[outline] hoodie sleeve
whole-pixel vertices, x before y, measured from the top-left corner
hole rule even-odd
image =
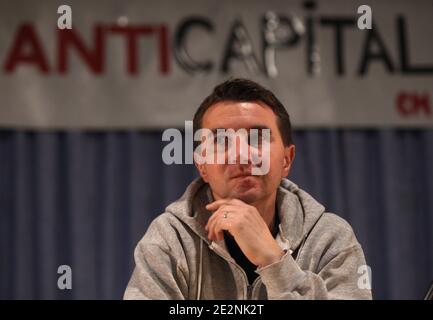
[[[371,299],[371,292],[369,288],[363,288],[364,281],[360,280],[361,275],[358,272],[360,266],[366,265],[361,247],[359,245],[347,249],[340,252],[323,267],[317,274],[310,271],[303,271],[289,253],[286,253],[280,261],[262,268],[257,271],[261,276],[262,280],[266,287],[269,299]]]
[[[299,252],[299,265],[290,253],[286,253],[279,261],[259,269],[256,271],[261,275],[263,283],[266,287],[269,299],[372,299],[370,278],[363,251],[350,225],[343,219],[333,214],[325,213],[317,225],[306,238],[305,246]],[[302,269],[300,265],[305,265]]]
[[[134,254],[135,263],[136,265],[131,278],[124,294],[124,300],[152,299],[167,300],[169,299],[182,300],[187,298],[188,288],[185,272],[180,265],[172,252],[162,237],[154,223],[149,229],[145,236],[141,239],[136,248]]]

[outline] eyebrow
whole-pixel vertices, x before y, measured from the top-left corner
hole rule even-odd
[[[212,133],[216,134],[218,129],[223,130],[225,130],[232,129],[236,131],[240,129],[244,129],[248,131],[252,129],[259,129],[257,130],[269,129],[271,135],[272,135],[272,131],[271,128],[268,127],[263,125],[254,125],[248,128],[240,128],[236,130],[232,128],[209,128],[209,131],[210,129]]]

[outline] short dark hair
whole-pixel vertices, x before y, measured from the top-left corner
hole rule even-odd
[[[205,113],[211,106],[217,103],[225,101],[242,102],[261,102],[267,106],[273,111],[277,118],[277,123],[281,137],[285,146],[293,144],[291,121],[287,111],[283,105],[275,96],[272,92],[253,81],[241,78],[233,78],[235,79],[230,79],[216,86],[211,94],[201,103],[194,116],[193,123],[194,132],[202,128],[202,120]]]

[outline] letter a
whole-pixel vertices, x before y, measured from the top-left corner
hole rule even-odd
[[[58,14],[62,14],[58,19],[57,24],[58,28],[62,30],[65,29],[72,29],[72,10],[70,6],[66,5],[61,5],[60,7],[59,5],[57,12]]]
[[[367,29],[372,29],[372,14],[371,7],[367,5],[362,5],[358,7],[357,13],[359,14],[363,14],[358,18],[357,22],[358,28],[362,30]]]

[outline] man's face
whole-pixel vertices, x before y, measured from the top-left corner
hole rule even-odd
[[[218,129],[232,129],[236,131],[242,129],[248,130],[257,128],[261,129],[266,128],[270,130],[270,140],[268,145],[270,150],[270,158],[263,161],[269,161],[269,171],[263,175],[252,175],[253,162],[251,158],[251,152],[246,153],[247,163],[242,164],[240,160],[246,154],[241,152],[239,138],[234,148],[224,150],[225,154],[225,160],[223,164],[213,163],[196,164],[201,176],[210,186],[216,200],[223,198],[236,198],[250,204],[263,200],[275,194],[282,178],[288,175],[294,156],[294,144],[285,148],[278,128],[277,117],[269,107],[258,102],[238,102],[224,101],[211,106],[205,113],[202,120],[202,127],[214,131]],[[230,152],[236,157],[236,164],[229,164],[227,159]],[[262,146],[255,145],[255,150],[261,153]],[[262,140],[260,133],[258,140]]]

